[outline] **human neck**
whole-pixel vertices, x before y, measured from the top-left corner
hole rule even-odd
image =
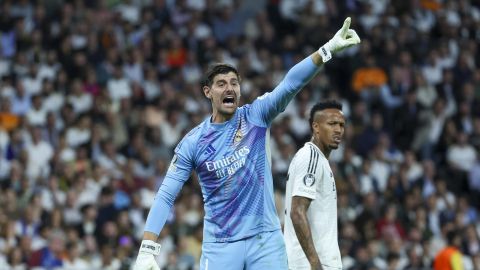
[[[213,112],[211,118],[211,122],[214,123],[223,123],[230,120],[233,116],[233,113],[232,115],[222,114],[218,112]]]
[[[319,142],[321,141],[313,136],[311,139],[311,142],[317,146],[325,156],[327,158],[328,158],[331,151],[326,145],[323,145]]]

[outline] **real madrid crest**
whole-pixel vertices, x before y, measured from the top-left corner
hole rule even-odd
[[[237,129],[237,130],[234,137],[234,142],[235,144],[239,143],[242,139],[243,137],[243,133],[242,133],[241,129]]]

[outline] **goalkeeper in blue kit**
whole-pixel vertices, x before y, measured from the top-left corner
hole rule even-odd
[[[274,202],[269,143],[269,128],[274,118],[283,111],[296,94],[319,72],[321,65],[330,59],[333,53],[359,43],[360,39],[353,29],[349,29],[351,18],[347,18],[342,27],[333,38],[318,50],[291,68],[283,80],[274,90],[259,97],[250,104],[239,107],[240,97],[240,76],[234,67],[224,64],[217,64],[210,68],[206,75],[202,90],[212,105],[212,115],[188,133],[175,148],[174,155],[169,168],[147,217],[144,235],[134,269],[143,270],[159,269],[154,256],[159,254],[161,246],[156,242],[176,197],[183,185],[189,178],[193,170],[197,173],[203,196],[205,212],[200,270],[288,269],[285,245]]]

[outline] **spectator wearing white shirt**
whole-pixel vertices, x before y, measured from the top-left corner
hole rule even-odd
[[[144,80],[143,57],[139,49],[133,49],[129,52],[128,56],[127,61],[123,66],[123,73],[129,81],[141,84]]]
[[[148,67],[146,73],[146,77],[142,84],[144,91],[145,97],[147,101],[152,101],[156,98],[160,96],[161,92],[160,85],[157,74],[156,69],[152,67]]]
[[[299,93],[296,99],[289,104],[286,109],[286,115],[290,117],[289,126],[293,134],[297,140],[303,140],[309,136],[310,128],[307,115],[311,106],[311,97],[308,91],[304,91]]]
[[[76,125],[72,127],[67,129],[66,134],[66,136],[67,144],[72,147],[75,148],[82,144],[86,143],[90,140],[91,136],[91,127],[92,129],[91,121],[90,117],[86,116],[81,116],[77,121]]]
[[[59,91],[55,89],[54,90],[54,86],[53,82],[47,79],[44,79],[42,83],[42,94],[44,98],[43,99],[43,108],[48,112],[52,111],[56,113],[60,111],[61,107],[64,105],[65,101],[65,95]]]
[[[112,78],[108,80],[107,84],[107,88],[110,98],[115,102],[119,102],[121,99],[126,98],[130,98],[132,94],[132,92],[130,84],[128,80],[123,76],[121,66],[115,66]]]
[[[167,116],[166,120],[160,123],[160,128],[162,135],[162,139],[166,147],[172,148],[180,141],[183,131],[186,126],[184,122],[182,121],[181,116],[181,112],[176,108],[172,108],[167,110]]]
[[[141,179],[145,179],[154,175],[155,171],[155,167],[153,162],[151,150],[147,148],[145,148],[139,153],[140,155],[139,159],[137,159],[133,160],[133,168],[132,166],[133,175]]]
[[[7,75],[3,75],[5,76],[0,77],[0,95],[3,99],[3,97],[10,99],[12,99],[15,94],[15,89],[13,86],[12,78]],[[1,59],[0,61],[1,63]]]
[[[456,112],[456,106],[452,96],[450,94],[447,99],[448,104],[445,104],[445,100],[440,98],[435,101],[431,110],[426,110],[421,112],[419,116],[420,121],[424,124],[419,128],[417,128],[416,136],[413,145],[413,149],[421,149],[423,158],[431,158],[435,147],[438,143],[445,124],[446,120]]]
[[[26,146],[26,151],[28,155],[28,158],[26,170],[27,175],[31,180],[35,180],[39,177],[45,177],[49,175],[50,171],[49,163],[53,156],[54,152],[52,145],[43,140],[41,134],[41,128],[36,127],[31,131],[32,139],[30,144]]]
[[[187,59],[185,65],[182,66],[182,74],[186,81],[190,83],[196,83],[200,81],[202,77],[202,70],[199,64],[198,63],[197,55],[196,54],[192,52],[188,52],[187,55]]]
[[[67,252],[66,257],[63,262],[63,269],[74,270],[82,270],[93,269],[93,266],[86,260],[81,257],[81,252],[80,248],[81,244],[78,242],[69,242],[66,244],[66,248]]]
[[[367,31],[369,31],[380,23],[380,18],[379,14],[376,14],[374,8],[375,6],[373,1],[370,1],[372,2],[366,4],[365,7],[365,12],[360,16],[359,21],[363,28]],[[374,1],[377,2],[381,2],[379,1]]]
[[[372,175],[377,181],[378,186],[378,190],[383,193],[386,189],[388,180],[391,173],[391,168],[387,161],[384,158],[384,153],[385,149],[378,143],[373,150],[371,161],[370,175]]]
[[[72,189],[67,191],[66,197],[66,201],[63,208],[63,219],[66,225],[76,226],[77,225],[81,223],[82,219],[82,215],[80,211],[80,207],[78,205],[78,195],[76,191],[77,190]]]
[[[452,169],[459,170],[465,172],[469,172],[473,167],[477,159],[477,155],[476,151],[472,145],[468,144],[468,139],[467,135],[463,132],[459,132],[457,136],[457,142],[454,144],[449,146],[447,152],[447,160]]]
[[[89,94],[83,91],[83,86],[81,80],[77,79],[76,79],[71,83],[71,88],[72,94],[67,97],[68,101],[73,107],[75,113],[78,114],[84,113],[90,110],[91,110],[93,103],[92,95]]]
[[[439,59],[438,52],[437,50],[431,50],[427,58],[427,62],[426,63],[421,69],[421,71],[424,77],[428,84],[435,85],[439,83],[443,80],[443,75],[442,68],[439,63]]]
[[[75,190],[78,195],[77,200],[77,206],[81,209],[85,205],[94,204],[98,198],[101,190],[99,186],[94,184],[89,180],[84,172],[80,172],[75,175],[75,182],[74,186]]]
[[[27,58],[26,52],[19,52],[14,59],[14,61],[12,67],[12,75],[16,76],[19,78],[25,76],[27,76],[29,71],[29,61]]]
[[[0,266],[0,270],[26,270],[28,269],[26,264],[24,261],[23,255],[22,251],[20,247],[14,247],[6,254],[8,257],[6,262],[6,265],[2,263]]]
[[[16,81],[15,85],[16,91],[16,93],[12,96],[11,100],[12,108],[12,113],[20,116],[25,114],[30,110],[31,104],[31,96],[27,93],[26,92],[24,87],[21,81]]]
[[[27,76],[22,79],[22,83],[25,89],[26,93],[30,94],[31,95],[35,95],[40,93],[42,84],[42,80],[38,75],[38,68],[36,64],[32,64],[29,69],[29,72]]]
[[[48,112],[46,116],[46,121],[45,125],[42,130],[42,135],[43,139],[54,147],[57,147],[59,143],[59,139],[62,128],[63,128],[57,119],[57,116],[52,112]]]
[[[363,195],[365,195],[372,192],[376,194],[379,192],[379,187],[377,179],[370,173],[372,172],[371,167],[371,160],[367,159],[366,158],[363,162],[362,166],[361,171],[358,176],[359,190],[359,192]]]
[[[75,226],[75,228],[78,233],[79,237],[84,238],[86,237],[84,236],[92,236],[95,234],[97,227],[96,220],[98,216],[98,210],[95,204],[87,204],[81,207],[82,220],[79,224]]]
[[[421,177],[423,173],[423,169],[420,163],[419,163],[415,154],[413,151],[405,151],[404,156],[405,158],[404,163],[407,169],[407,177],[410,183],[412,183],[416,180]]]
[[[56,152],[56,156],[58,156],[59,160],[62,162],[67,164],[75,161],[76,157],[76,153],[74,149],[70,146],[68,144],[66,140],[65,135],[63,132],[59,137],[58,143],[55,148]]]
[[[454,193],[459,194],[464,192],[468,192],[468,173],[471,171],[475,164],[477,159],[477,155],[476,151],[474,147],[468,143],[468,139],[467,135],[463,132],[457,132],[457,141],[453,144],[448,147],[446,155],[446,160],[449,166],[449,169],[451,176],[452,181],[449,181],[449,187]]]
[[[118,153],[116,148],[111,140],[107,140],[103,142],[102,152],[98,158],[97,162],[100,166],[106,170],[109,175],[115,179],[120,179],[123,175],[122,171],[122,167],[126,164],[126,158],[122,155]]]
[[[23,217],[22,218],[17,220],[15,224],[15,234],[18,236],[27,236],[32,237],[37,234],[37,230],[40,224],[40,220],[39,213],[33,207],[31,208],[27,207],[24,211],[23,213]]]
[[[58,61],[58,57],[56,51],[52,49],[46,53],[46,61],[39,65],[38,70],[38,76],[41,80],[45,80],[46,79],[51,81],[55,80],[57,74],[61,67],[61,65]]]
[[[438,96],[436,89],[434,88],[432,84],[428,84],[424,77],[422,73],[417,73],[413,76],[415,76],[415,90],[417,94],[417,99],[420,104],[424,107],[427,108],[431,108],[433,105]]]
[[[58,179],[56,176],[52,175],[53,176],[50,176],[46,187],[41,188],[41,197],[42,205],[43,209],[47,211],[51,211],[55,208],[65,204],[66,199],[66,195],[64,191],[61,190],[59,186]]]
[[[144,209],[147,209],[152,206],[157,192],[158,187],[156,182],[156,178],[154,177],[149,177],[145,182],[144,186],[138,191],[140,195],[141,200],[141,204]]]
[[[456,199],[454,194],[447,189],[447,184],[445,179],[444,179],[440,176],[439,176],[435,178],[435,186],[437,198],[437,206],[440,211],[454,211],[454,210],[456,206]]]
[[[26,116],[28,123],[32,126],[43,126],[46,124],[46,120],[47,112],[44,108],[43,103],[43,99],[41,95],[35,95],[31,97],[32,103],[31,109],[27,112]]]
[[[119,5],[116,7],[117,13],[118,11],[122,19],[134,25],[138,23],[140,19],[141,12],[140,11],[140,7],[139,5],[134,3],[133,4],[131,0],[126,0],[121,2],[123,3]]]

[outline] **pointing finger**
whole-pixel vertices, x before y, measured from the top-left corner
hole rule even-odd
[[[351,18],[349,17],[347,17],[344,22],[341,30],[341,35],[344,39],[346,37],[348,29],[349,29],[351,22]]]

